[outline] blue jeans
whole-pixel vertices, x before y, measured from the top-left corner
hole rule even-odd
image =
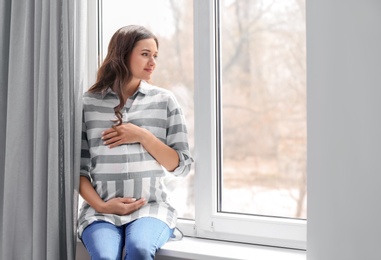
[[[167,224],[157,219],[150,217],[143,217],[125,225],[119,227],[107,222],[101,221],[97,221],[86,227],[82,234],[82,241],[90,255],[92,260],[117,260],[122,259],[123,251],[123,247],[125,247],[125,260],[139,260],[154,259],[156,251],[162,247],[169,239],[173,233],[173,229],[170,229]]]

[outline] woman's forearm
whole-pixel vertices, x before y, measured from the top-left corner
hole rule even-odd
[[[170,172],[174,170],[178,167],[179,163],[179,155],[175,150],[159,140],[159,139],[146,129],[142,129],[141,142],[140,142],[147,151],[164,167]]]
[[[104,140],[104,144],[108,146],[109,148],[113,148],[123,144],[140,143],[157,161],[159,163],[169,171],[173,171],[178,167],[179,163],[179,156],[177,152],[172,148],[167,145],[161,141],[153,134],[149,130],[135,125],[131,123],[127,123],[105,130],[102,134],[102,140]]]
[[[95,190],[88,178],[81,176],[80,179],[80,185],[79,190],[80,194],[85,201],[93,208],[98,212],[101,212],[104,204],[104,201],[103,201]]]
[[[84,200],[95,210],[100,213],[112,214],[123,215],[128,215],[142,207],[147,203],[147,200],[144,198],[137,200],[135,198],[125,197],[119,197],[113,198],[105,202],[101,199],[91,184],[91,183],[86,177],[80,176],[80,193]]]

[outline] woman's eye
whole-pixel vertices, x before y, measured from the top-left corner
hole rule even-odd
[[[143,56],[148,56],[148,53],[142,53]]]

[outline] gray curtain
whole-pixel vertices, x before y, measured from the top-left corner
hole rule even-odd
[[[85,1],[65,0],[28,0],[22,1],[0,0],[0,157],[0,259],[5,260],[40,260],[75,259],[77,205],[79,176],[78,172],[80,147],[81,100],[83,84],[86,84],[84,69],[84,32],[86,17]]]

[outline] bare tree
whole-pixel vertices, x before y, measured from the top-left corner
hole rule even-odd
[[[305,107],[306,103],[305,58],[305,32],[300,24],[304,19],[304,0],[298,0],[286,10],[275,1],[270,2],[258,0],[237,0],[225,9],[225,13],[222,17],[223,28],[222,47],[222,58],[224,126],[224,158],[234,158],[238,160],[251,157],[267,160],[273,156],[272,163],[276,163],[278,171],[258,178],[277,178],[265,183],[272,183],[273,189],[298,189],[297,195],[289,196],[296,200],[295,217],[302,217],[303,207],[306,194],[306,184],[305,149],[298,149],[294,147],[306,147],[306,114]],[[293,131],[287,130],[288,126],[292,126]],[[291,142],[295,145],[283,145]]]

